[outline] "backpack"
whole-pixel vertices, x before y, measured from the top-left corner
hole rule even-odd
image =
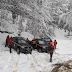
[[[53,49],[50,45],[48,48],[48,51],[51,51]]]

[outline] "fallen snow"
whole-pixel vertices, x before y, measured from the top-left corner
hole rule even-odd
[[[51,72],[54,67],[53,64],[58,63],[64,62],[72,59],[72,51],[71,53],[72,50],[71,45],[72,47],[71,43],[72,45],[72,40],[65,39],[61,38],[63,39],[58,39],[58,36],[57,39],[57,43],[58,41],[57,48],[54,52],[53,56],[53,60],[52,63],[49,62],[50,56],[48,53],[40,53],[36,51],[34,51],[33,49],[32,54],[26,54],[20,53],[20,55],[18,55],[16,51],[12,49],[12,53],[10,55],[9,50],[9,48],[7,47],[5,47],[5,39],[8,34],[6,33],[2,33],[4,34],[0,33],[0,72]],[[25,38],[26,34],[29,35],[27,32],[25,35],[23,35]],[[31,35],[30,37],[32,37]],[[11,37],[11,34],[10,35]]]

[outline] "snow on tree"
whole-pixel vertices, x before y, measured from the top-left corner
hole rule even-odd
[[[72,27],[71,26],[71,18],[72,20],[71,15],[72,17],[71,12],[72,3],[71,5],[72,1],[70,0],[63,0],[65,1],[61,0],[1,0],[0,3],[1,1],[0,6],[1,10],[3,9],[8,10],[7,13],[6,11],[4,15],[4,10],[1,15],[2,17],[6,17],[8,16],[9,18],[8,13],[9,10],[11,12],[12,18],[11,18],[12,20],[8,21],[12,24],[14,23],[16,26],[16,24],[20,27],[18,28],[20,32],[20,34],[23,30],[26,31],[27,31],[33,34],[37,37],[37,35],[40,37],[45,36],[43,35],[47,36],[51,35],[50,36],[54,35],[53,30],[54,30],[54,26],[56,25],[60,27],[61,28],[65,28],[63,29],[67,28],[67,30],[71,31]],[[22,18],[18,20],[17,21],[18,17],[19,16],[23,17]],[[26,19],[26,22],[23,22],[23,18],[24,19]],[[25,24],[25,28],[25,30],[23,26],[24,26],[24,25],[21,25],[24,23]],[[13,21],[13,23],[11,22]]]

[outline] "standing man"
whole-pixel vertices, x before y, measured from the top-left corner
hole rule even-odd
[[[9,36],[9,34],[6,38],[6,42],[5,47],[8,46]]]
[[[12,43],[12,38],[13,37],[9,38],[8,45],[10,49],[10,53],[11,53]]]
[[[53,50],[49,51],[50,55],[50,62],[52,62],[52,58],[54,50],[54,46],[52,45],[50,45],[52,49]]]
[[[54,44],[56,50],[57,41],[55,39]]]

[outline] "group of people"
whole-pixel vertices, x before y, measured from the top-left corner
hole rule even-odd
[[[52,62],[52,58],[54,50],[55,48],[56,50],[57,41],[55,39],[53,44],[52,39],[49,44],[49,47],[50,45],[52,49],[53,50],[49,51],[50,55],[50,62]]]
[[[49,51],[50,55],[50,62],[52,62],[52,58],[54,50],[55,48],[56,50],[57,41],[55,39],[53,43],[52,41],[52,39],[49,43],[49,45],[52,49],[53,50]],[[9,34],[6,38],[6,42],[5,47],[8,46],[10,48],[10,52],[11,54],[12,42],[12,37],[9,37]],[[27,41],[28,43],[32,42],[27,38],[26,42]],[[35,42],[33,42],[34,44],[35,47]]]
[[[50,53],[50,62],[52,62],[52,58],[54,50],[56,49],[57,41],[55,39],[53,43],[52,40],[50,40],[49,45],[52,49],[53,50],[47,52]],[[35,41],[32,40],[33,44],[34,49],[36,44]],[[27,37],[27,40],[26,40],[29,44],[31,42]]]
[[[10,48],[10,52],[11,54],[12,42],[12,37],[9,37],[9,34],[6,38],[6,42],[5,47],[8,46]]]

